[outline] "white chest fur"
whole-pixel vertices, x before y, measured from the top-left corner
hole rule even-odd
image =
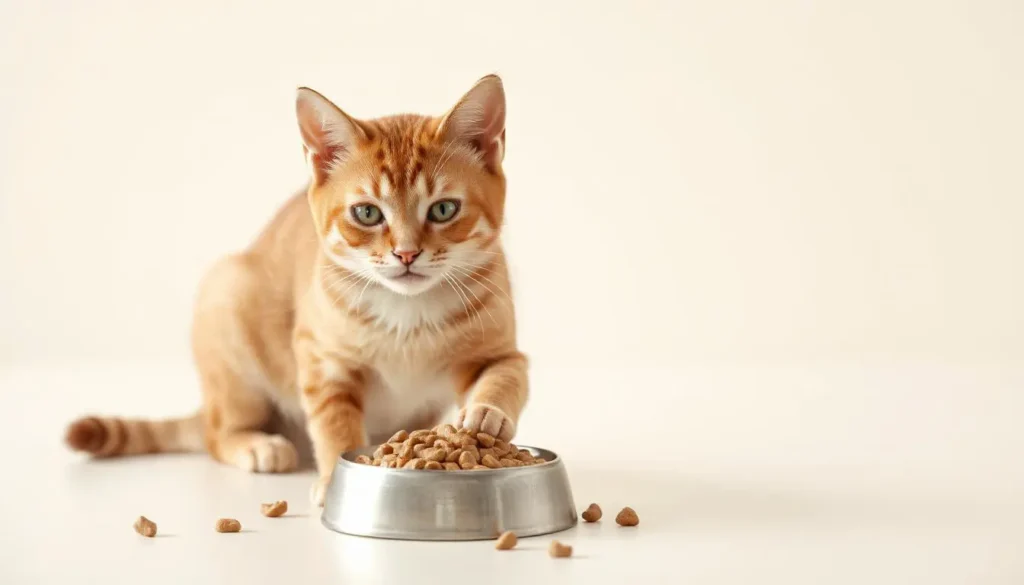
[[[398,429],[415,430],[409,427],[411,423],[425,424],[424,416],[442,414],[453,408],[456,396],[454,382],[450,374],[446,372],[420,371],[408,368],[404,365],[394,364],[396,366],[379,368],[368,380],[364,402],[364,424],[371,441],[381,441]]]

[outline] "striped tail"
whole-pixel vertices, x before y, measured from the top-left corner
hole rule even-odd
[[[170,452],[196,452],[204,450],[204,445],[201,415],[198,413],[189,417],[156,421],[88,416],[74,421],[67,428],[65,442],[72,450],[90,453],[97,457],[110,457]]]

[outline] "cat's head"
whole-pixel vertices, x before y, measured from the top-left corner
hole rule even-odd
[[[480,79],[445,115],[438,117],[403,115],[371,120],[356,120],[312,89],[300,88],[297,97],[297,115],[310,174],[309,203],[325,253],[330,261],[401,294],[416,295],[494,259],[496,252],[490,250],[498,237],[503,215],[505,180],[501,166],[504,152],[505,98],[501,80],[495,75]]]

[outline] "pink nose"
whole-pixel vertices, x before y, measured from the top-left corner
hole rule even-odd
[[[402,263],[407,266],[411,265],[416,259],[420,255],[421,251],[392,250],[392,254],[398,258],[399,258]]]

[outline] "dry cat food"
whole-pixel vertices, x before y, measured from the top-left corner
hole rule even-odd
[[[620,525],[629,527],[639,525],[639,519],[637,514],[631,507],[624,507],[618,514],[615,520]]]
[[[238,533],[241,529],[241,525],[239,521],[235,519],[222,518],[217,520],[215,527],[215,530],[220,533]]]
[[[570,545],[566,545],[556,540],[554,540],[550,543],[548,551],[550,556],[554,558],[566,558],[571,556],[573,551],[572,547]]]
[[[378,446],[372,456],[360,455],[355,458],[356,463],[391,468],[445,471],[480,470],[535,465],[547,462],[542,458],[534,457],[531,453],[483,432],[475,433],[464,429],[458,430],[449,423],[429,429],[416,430],[410,433],[404,430],[398,431],[386,442]]]
[[[288,506],[287,501],[278,501],[271,503],[265,503],[261,504],[261,512],[264,516],[274,518],[281,516],[287,512]]]
[[[583,511],[581,515],[584,521],[589,523],[596,522],[602,517],[602,511],[600,507],[595,503],[591,503],[586,510]]]
[[[515,547],[518,539],[512,531],[505,531],[497,540],[495,546],[496,550],[509,550]]]
[[[140,516],[133,525],[135,531],[139,534],[146,537],[154,537],[157,532],[157,526],[155,523],[143,516]]]

